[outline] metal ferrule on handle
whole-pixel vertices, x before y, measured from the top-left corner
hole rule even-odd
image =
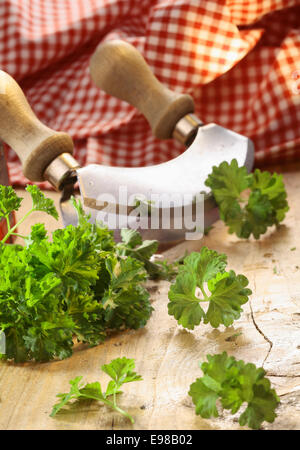
[[[66,184],[74,184],[77,180],[77,176],[76,169],[80,168],[80,166],[73,156],[68,153],[63,153],[60,155],[50,163],[44,173],[44,178],[52,184],[54,188],[58,190],[62,190]]]
[[[197,131],[200,126],[205,125],[193,114],[188,114],[180,120],[177,123],[173,132],[173,138],[180,142],[186,146],[190,146],[195,138]]]

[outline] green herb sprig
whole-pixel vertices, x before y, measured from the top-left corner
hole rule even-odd
[[[205,183],[212,191],[214,197],[219,207],[220,217],[228,227],[229,233],[235,233],[238,237],[248,239],[252,234],[255,239],[259,239],[261,235],[265,233],[270,226],[274,225],[278,226],[283,220],[286,213],[289,209],[286,192],[282,176],[276,173],[271,174],[270,172],[257,169],[252,173],[248,174],[246,167],[239,167],[236,159],[233,159],[230,164],[226,162],[222,162],[218,167],[214,165],[212,173],[208,177]]]
[[[57,220],[58,216],[53,200],[46,198],[37,186],[33,185],[27,185],[26,190],[30,193],[32,200],[32,208],[11,228],[9,217],[12,212],[19,210],[22,202],[22,198],[18,197],[17,195],[11,186],[6,186],[0,185],[0,220],[4,218],[7,224],[7,234],[3,238],[1,242],[4,243],[7,241],[10,236],[19,236],[25,239],[25,237],[15,232],[15,231],[28,217],[31,214],[35,211],[41,211],[46,213],[52,216]]]
[[[217,400],[220,400],[222,407],[229,410],[232,414],[236,413],[244,403],[248,404],[246,408],[239,418],[239,424],[242,426],[247,425],[251,428],[255,429],[259,429],[264,421],[272,423],[276,417],[275,410],[280,402],[275,390],[271,388],[269,379],[265,377],[266,373],[263,368],[258,368],[252,363],[246,363],[242,360],[238,360],[224,352],[222,354],[206,355],[207,361],[199,365],[203,373],[203,377],[196,380],[190,387],[189,394],[192,398],[195,408],[196,413],[204,418],[218,417]]]
[[[204,246],[200,252],[193,252],[184,259],[183,265],[179,266],[179,272],[175,280],[175,283],[171,285],[168,295],[169,298],[168,309],[169,314],[174,316],[178,323],[184,327],[193,330],[196,325],[199,325],[202,320],[205,324],[209,323],[216,328],[221,324],[229,326],[240,317],[242,310],[241,306],[248,301],[248,297],[253,292],[246,287],[248,284],[248,279],[243,275],[236,275],[233,269],[226,273],[225,269],[227,262],[227,258],[225,254],[221,254]],[[201,306],[205,302],[209,304],[206,313]],[[197,287],[201,292],[197,296]]]
[[[60,393],[56,395],[60,399],[59,403],[55,404],[50,415],[52,417],[53,417],[72,400],[80,400],[87,399],[99,401],[121,414],[134,423],[134,419],[130,414],[119,407],[117,403],[117,396],[123,392],[120,389],[123,385],[130,382],[142,380],[142,377],[132,370],[135,368],[135,360],[124,357],[114,359],[108,364],[101,367],[102,371],[109,375],[111,379],[106,388],[105,392],[102,391],[100,382],[89,383],[85,385],[81,384],[82,376],[79,376],[69,381],[71,387],[69,393]]]
[[[149,276],[145,268],[147,261],[155,247],[154,243],[139,244],[142,249],[135,251],[133,243],[130,255],[123,251],[130,243],[116,244],[113,238],[113,232],[102,226],[90,223],[79,201],[73,200],[73,206],[77,210],[79,222],[77,227],[70,225],[65,228],[55,230],[50,241],[44,224],[36,224],[32,227],[29,236],[22,236],[25,240],[25,246],[5,243],[10,235],[17,235],[16,228],[34,211],[42,211],[56,218],[58,217],[53,201],[45,198],[44,194],[35,186],[26,186],[32,198],[33,206],[15,226],[10,228],[0,244],[0,330],[4,332],[6,337],[6,353],[2,358],[21,362],[29,360],[46,361],[56,358],[62,359],[71,356],[74,339],[90,345],[96,345],[104,341],[110,330],[136,329],[145,326],[153,310],[149,300],[149,294],[143,284]],[[22,199],[17,196],[11,187],[0,186],[0,216],[7,220],[11,212],[19,209]]]

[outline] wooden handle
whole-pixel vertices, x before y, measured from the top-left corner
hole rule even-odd
[[[161,139],[167,139],[171,138],[175,127],[178,121],[188,114],[194,111],[194,103],[192,98],[188,95],[173,92],[162,85],[153,74],[150,69],[145,60],[135,47],[130,44],[120,40],[114,40],[105,42],[99,45],[91,59],[90,68],[91,77],[96,85],[110,95],[114,96],[129,103],[135,107],[145,116],[149,123],[155,136]]]
[[[57,132],[47,127],[38,120],[28,103],[20,87],[12,77],[3,71],[0,71],[0,138],[8,144],[18,155],[22,163],[24,175],[32,181],[44,181],[43,174],[49,164],[58,156],[63,153],[73,153],[73,144],[72,140],[68,134],[61,132]]]

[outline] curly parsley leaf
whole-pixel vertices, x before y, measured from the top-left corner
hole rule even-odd
[[[276,173],[272,174],[266,171],[262,171],[255,169],[254,173],[248,174],[245,167],[239,167],[235,159],[229,164],[223,161],[218,167],[214,166],[212,172],[208,177],[205,183],[211,189],[219,208],[221,218],[229,228],[229,233],[234,233],[241,238],[249,238],[252,234],[256,240],[267,231],[268,227],[279,224],[285,218],[285,214],[289,209],[286,192],[282,177]],[[249,194],[247,198],[243,197],[248,190]]]
[[[22,200],[23,199],[17,196],[17,195],[11,186],[6,186],[0,185],[0,219],[8,217],[13,211],[17,211],[20,207]]]
[[[279,403],[279,399],[274,389],[271,389],[270,381],[265,377],[266,373],[263,368],[258,368],[252,363],[246,363],[241,360],[237,360],[233,357],[228,356],[225,351],[221,354],[207,355],[207,361],[200,365],[203,373],[203,377],[196,380],[190,387],[189,394],[192,398],[195,408],[196,414],[204,418],[218,417],[217,401],[220,400],[222,407],[229,410],[234,415],[245,402],[247,405],[245,411],[240,415],[239,420],[240,425],[247,425],[251,428],[255,429],[259,429],[264,421],[272,423],[276,417],[275,411]]]
[[[58,213],[55,207],[53,199],[47,198],[45,196],[39,188],[35,185],[29,185],[26,187],[26,191],[30,193],[32,200],[33,206],[33,210],[36,211],[41,211],[46,213],[50,215],[56,219],[58,219]]]
[[[142,240],[141,236],[139,232],[133,229],[122,229],[121,231],[121,235],[122,241],[125,245],[126,246],[132,249],[136,247],[137,246],[142,244]]]
[[[33,186],[27,185],[26,190],[30,193],[32,200],[33,204],[31,209],[18,221],[18,223],[11,227],[9,217],[12,212],[19,209],[23,199],[17,196],[11,186],[4,186],[0,185],[0,219],[5,218],[6,220],[8,230],[1,242],[5,243],[11,235],[21,236],[15,231],[19,226],[32,212],[37,211],[43,211],[57,219],[58,219],[58,214],[52,199],[47,199],[37,186]],[[27,237],[20,236],[25,239]]]
[[[130,256],[142,262],[150,278],[157,280],[157,279],[172,280],[178,272],[178,267],[182,262],[183,257],[171,263],[165,260],[161,261],[157,260],[154,261],[153,257],[157,252],[159,243],[155,240],[142,240],[142,236],[138,231],[131,229],[122,229],[121,234],[122,242],[119,242],[116,247],[118,255],[123,256]]]
[[[226,209],[231,208],[233,203],[235,204],[239,198],[240,194],[246,189],[250,187],[251,181],[251,175],[248,174],[246,167],[239,167],[236,158],[229,164],[225,161],[218,166],[214,166],[213,171],[208,177],[205,184],[211,188],[216,201],[219,205],[221,204]]]
[[[103,315],[105,322],[107,328],[120,329],[127,329],[125,328],[137,329],[144,326],[147,322],[153,310],[149,301],[149,293],[140,285],[145,280],[147,275],[141,263],[130,257],[125,258],[127,259],[108,258],[106,262],[107,270],[111,277],[109,288],[105,291],[101,301],[104,311]]]
[[[117,404],[117,394],[121,393],[120,388],[126,383],[142,380],[142,377],[135,372],[133,370],[135,366],[134,360],[125,357],[112,360],[109,364],[102,365],[101,370],[111,377],[111,379],[106,388],[105,392],[102,392],[101,384],[98,382],[89,383],[84,386],[79,384],[82,379],[81,376],[69,381],[71,388],[69,393],[57,394],[57,396],[61,401],[54,406],[50,415],[52,418],[66,405],[72,400],[76,400],[87,399],[100,401],[109,407],[128,418],[134,424],[134,418],[127,412],[121,409]]]
[[[239,318],[242,311],[241,305],[248,301],[248,296],[252,293],[250,289],[246,288],[248,281],[246,277],[242,275],[236,275],[234,271],[225,272],[227,258],[225,254],[218,254],[216,251],[203,247],[200,252],[193,252],[185,258],[183,264],[180,268],[174,284],[171,285],[168,295],[169,298],[168,309],[169,314],[174,316],[180,325],[191,330],[202,321],[216,328],[221,324],[228,326],[232,324],[235,320]],[[204,302],[210,302],[206,313],[200,305]],[[209,291],[210,295],[206,292]]]
[[[117,251],[119,255],[131,256],[143,263],[146,270],[149,276],[153,279],[165,279],[171,276],[171,266],[173,270],[173,268],[170,264],[166,263],[162,265],[151,261],[151,257],[157,252],[158,248],[158,241],[154,240],[147,240],[143,241],[141,236],[139,232],[135,230],[129,229],[122,229],[121,232],[122,242],[117,244]]]
[[[30,234],[26,237],[26,246],[28,246],[32,244],[34,242],[38,242],[43,240],[46,239],[47,235],[47,231],[44,224],[40,223],[39,223],[32,225]]]
[[[259,190],[262,194],[267,196],[276,214],[276,222],[279,223],[284,219],[285,215],[289,208],[286,198],[287,196],[283,180],[283,176],[275,173],[272,174],[267,171],[262,172],[258,169],[256,169],[253,174],[252,179],[252,190]]]
[[[143,262],[131,255],[121,255],[112,233],[106,227],[90,223],[80,203],[73,199],[73,204],[79,216],[79,225],[75,227],[71,225],[53,232],[51,242],[43,224],[34,225],[29,236],[24,238],[26,245],[5,245],[5,240],[0,243],[0,327],[6,334],[6,354],[0,357],[18,362],[30,360],[47,361],[56,358],[62,359],[71,356],[75,338],[79,341],[94,346],[104,341],[110,330],[118,330],[127,328],[138,329],[146,324],[153,310],[149,300],[149,294],[143,285],[147,277]],[[44,201],[43,196],[37,195],[37,189],[29,188],[34,195],[34,205],[51,212],[51,204]],[[15,198],[14,206],[18,206],[19,200]]]

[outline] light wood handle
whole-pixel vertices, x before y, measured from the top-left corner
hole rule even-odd
[[[193,100],[189,95],[176,93],[163,86],[153,74],[145,60],[135,47],[128,43],[120,40],[112,40],[99,45],[92,57],[90,63],[90,71],[92,79],[96,85],[110,95],[114,96],[129,103],[135,107],[145,116],[149,123],[155,136],[160,139],[167,139],[171,138],[176,125],[178,121],[188,114],[194,111],[194,104]]]
[[[68,134],[61,132],[57,132],[47,127],[38,120],[27,101],[20,87],[13,78],[4,71],[0,71],[0,138],[8,144],[18,155],[22,163],[24,176],[33,181],[44,181],[43,174],[49,164],[58,156],[63,153],[73,153],[73,143],[71,138]]]

